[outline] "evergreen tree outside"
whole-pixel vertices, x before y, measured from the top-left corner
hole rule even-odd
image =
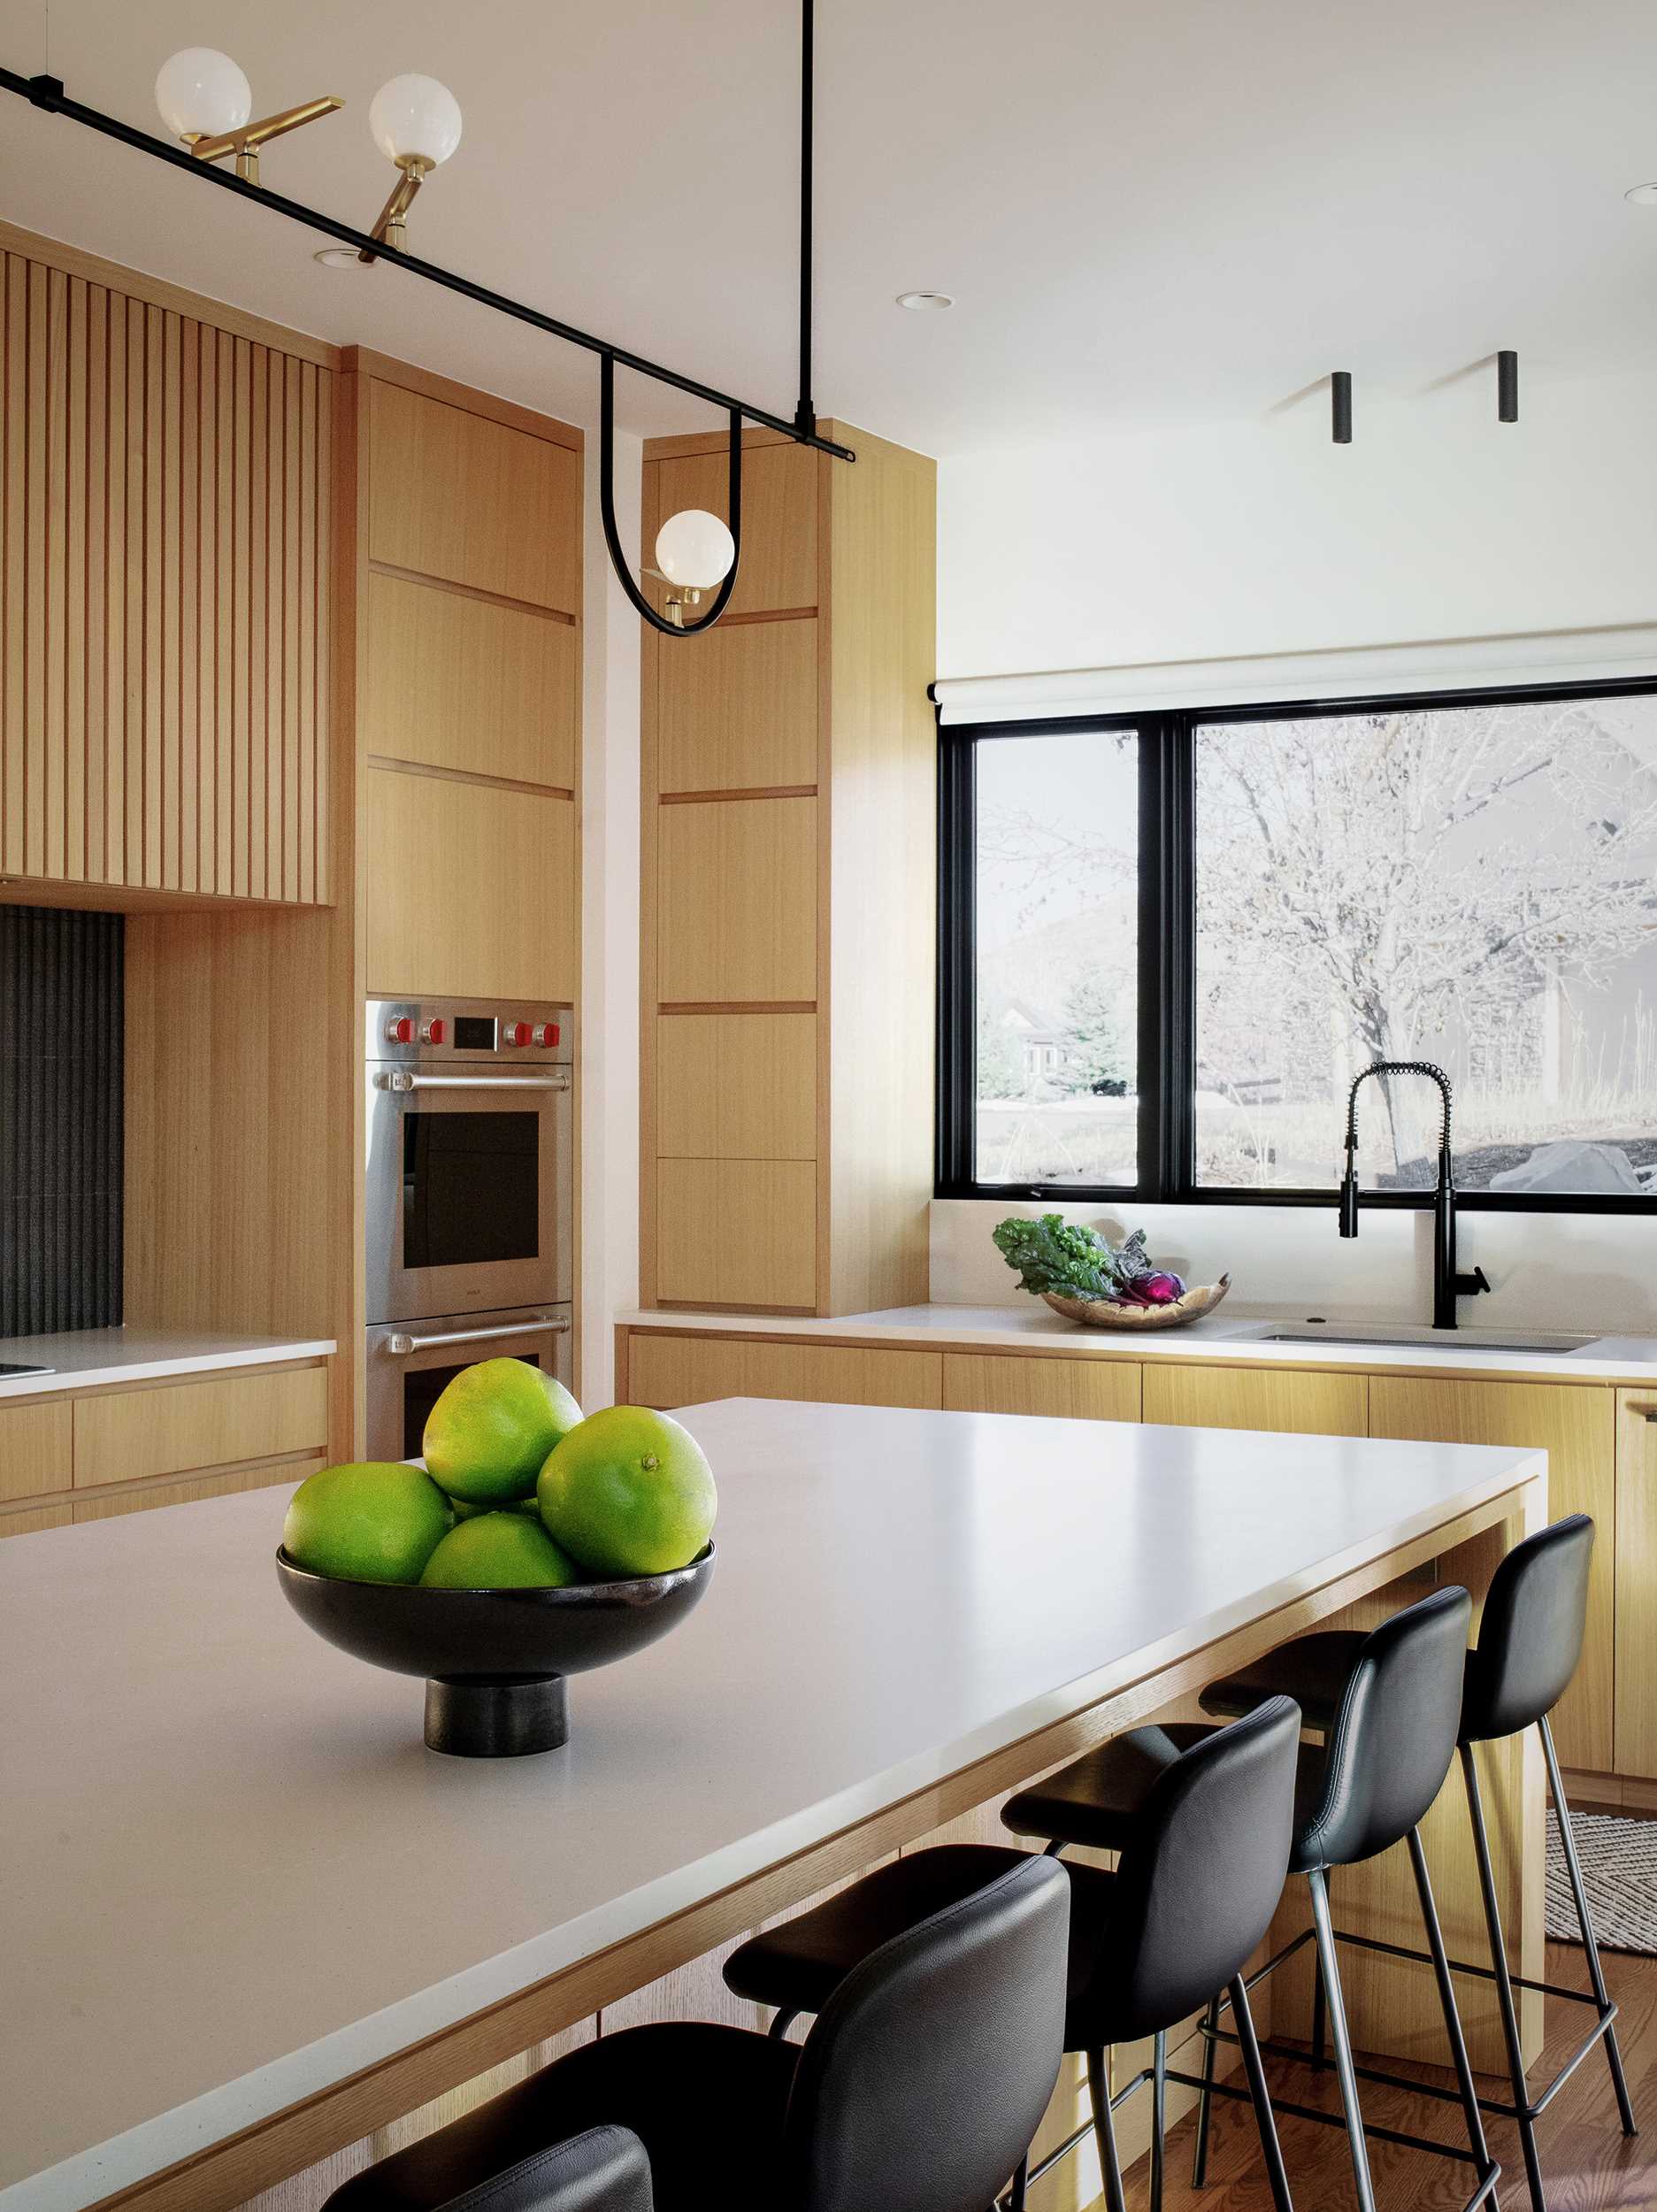
[[[981,1100],[1016,1099],[1024,1093],[1023,1056],[1006,1020],[1004,1005],[981,1000],[978,1010],[977,1041],[977,1096]]]
[[[1062,1073],[1065,1088],[1073,1094],[1119,1097],[1126,1094],[1132,1071],[1116,1014],[1115,990],[1104,972],[1096,964],[1082,970],[1070,991],[1065,1010],[1070,1042]]]

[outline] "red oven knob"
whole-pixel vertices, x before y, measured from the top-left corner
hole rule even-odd
[[[527,1023],[520,1021],[502,1023],[502,1036],[503,1043],[511,1047],[524,1047],[531,1042],[531,1029]]]
[[[441,1018],[434,1018],[426,1022],[422,1026],[420,1033],[421,1042],[433,1045],[441,1045],[445,1041],[447,1031],[446,1021]]]
[[[557,1023],[544,1023],[535,1026],[533,1036],[533,1042],[537,1048],[556,1048],[560,1040],[560,1028]]]
[[[414,1038],[414,1024],[410,1017],[399,1017],[388,1020],[386,1028],[387,1041],[393,1044],[407,1044],[412,1042]]]

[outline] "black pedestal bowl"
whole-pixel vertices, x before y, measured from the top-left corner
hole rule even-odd
[[[425,1741],[432,1749],[467,1757],[518,1755],[556,1748],[568,1737],[565,1676],[606,1665],[642,1649],[674,1628],[698,1602],[712,1577],[716,1550],[711,1541],[693,1563],[665,1574],[577,1586],[478,1591],[380,1584],[326,1578],[302,1568],[280,1548],[276,1568],[285,1596],[304,1622],[328,1642],[372,1665],[426,1678]]]

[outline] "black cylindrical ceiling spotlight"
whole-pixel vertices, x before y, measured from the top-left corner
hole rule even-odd
[[[1352,443],[1352,377],[1349,372],[1334,372],[1331,378],[1331,436],[1334,443],[1345,445]]]
[[[1518,357],[1515,350],[1503,349],[1497,354],[1499,421],[1505,424],[1517,423],[1519,416],[1518,387]]]

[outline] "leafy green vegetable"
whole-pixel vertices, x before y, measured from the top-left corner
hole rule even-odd
[[[1150,1271],[1150,1263],[1144,1233],[1137,1230],[1116,1248],[1086,1226],[1067,1225],[1058,1213],[1049,1213],[1034,1221],[1011,1217],[993,1229],[993,1240],[1010,1267],[1019,1274],[1021,1287],[1035,1295],[1047,1293],[1083,1300],[1121,1300],[1129,1294],[1135,1278]]]

